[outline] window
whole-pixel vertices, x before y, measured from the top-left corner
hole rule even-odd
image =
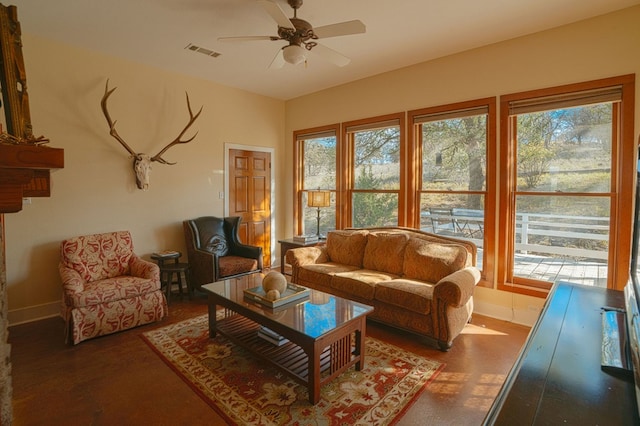
[[[634,85],[628,78],[606,80],[502,97],[503,154],[504,176],[501,201],[501,219],[505,232],[500,238],[502,244],[501,275],[507,284],[537,290],[548,290],[553,282],[560,279],[593,286],[616,288],[616,272],[624,262],[628,272],[628,259],[617,259],[618,253],[629,253],[614,247],[630,247],[626,237],[615,230],[630,229],[630,213],[622,209],[619,203],[625,198],[631,198],[633,189],[631,183],[623,183],[622,177],[630,162],[623,160],[633,157],[633,136],[624,131],[623,122],[630,109],[623,104],[624,92]],[[617,264],[618,268],[609,268],[608,264]]]
[[[402,147],[404,114],[400,114],[345,124],[345,138],[347,142],[349,163],[346,184],[348,197],[346,201],[348,214],[348,226],[359,227],[396,226],[400,224],[399,215],[400,192],[402,179]]]
[[[626,282],[629,269],[636,151],[633,135],[635,76],[626,76],[500,96],[500,147],[497,143],[497,106],[495,97],[427,108],[295,132],[295,179],[297,232],[315,233],[316,209],[307,208],[306,192],[320,188],[332,191],[331,207],[322,209],[321,233],[334,228],[384,226],[406,226],[473,241],[479,248],[476,263],[482,271],[481,285],[543,297],[553,282],[559,279],[621,290]],[[409,138],[405,140],[405,120],[411,127]],[[580,276],[595,271],[589,279]]]
[[[478,248],[477,266],[482,270],[485,238],[493,227],[487,217],[493,217],[493,214],[487,214],[488,198],[488,177],[494,176],[488,167],[488,158],[490,149],[495,143],[495,98],[480,100],[414,111],[409,113],[414,129],[415,150],[419,166],[417,191],[418,203],[415,222],[425,231],[474,241]]]
[[[321,128],[295,134],[297,163],[300,166],[295,168],[295,178],[298,183],[296,202],[298,207],[297,234],[316,234],[318,230],[318,212],[320,216],[320,234],[325,236],[328,230],[336,229],[336,216],[337,162],[337,153],[338,145],[337,136],[340,126],[330,126],[325,128]],[[327,207],[309,207],[309,191],[315,191],[319,189],[329,191],[331,195],[331,205]]]

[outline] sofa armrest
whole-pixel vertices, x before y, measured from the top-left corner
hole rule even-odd
[[[191,274],[190,278],[192,286],[197,289],[200,290],[203,284],[211,283],[215,281],[215,277],[219,275],[216,270],[218,267],[218,262],[217,255],[207,251],[198,249],[194,249],[189,252],[189,256],[188,260]]]
[[[235,244],[233,250],[229,253],[238,256],[252,259],[256,259],[258,263],[258,269],[261,270],[263,269],[263,260],[262,247],[248,245],[239,242]]]
[[[443,278],[435,285],[434,289],[433,298],[445,305],[450,305],[456,307],[460,307],[465,305],[473,295],[474,288],[478,283],[480,279],[480,271],[475,267],[466,267],[451,274]]]
[[[319,246],[302,247],[288,250],[286,254],[286,263],[290,264],[292,268],[292,276],[291,281],[294,283],[298,283],[300,267],[306,265],[320,263],[325,263],[329,261],[329,258],[327,252],[326,245]]]
[[[65,266],[63,264],[59,264],[59,273],[62,281],[63,289],[63,296],[65,299],[67,294],[75,294],[79,293],[83,291],[85,286],[85,280],[81,277],[79,273],[73,269]]]
[[[329,261],[326,246],[322,245],[323,246],[318,246],[302,247],[288,250],[286,254],[286,262],[294,267],[304,266],[308,264],[325,263]]]
[[[130,274],[135,277],[143,278],[152,280],[159,283],[160,281],[160,270],[158,265],[150,261],[141,258],[134,254],[133,254],[129,260]]]

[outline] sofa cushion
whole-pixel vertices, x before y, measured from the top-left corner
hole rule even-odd
[[[311,282],[329,288],[332,276],[338,273],[356,270],[359,269],[353,266],[343,265],[331,262],[320,264],[309,264],[300,267],[298,274],[298,282]]]
[[[431,311],[431,304],[434,290],[434,286],[421,281],[411,280],[401,278],[388,281],[381,282],[376,285],[374,298],[377,300],[404,309],[423,314],[429,314]]]
[[[84,291],[66,295],[68,297],[67,304],[76,308],[97,305],[136,297],[152,293],[160,289],[160,285],[159,281],[131,276],[117,276],[119,277],[109,278],[102,280],[93,281],[85,284]]]
[[[86,282],[97,281],[130,274],[129,262],[133,255],[133,243],[129,231],[119,231],[106,233],[80,236],[62,241],[60,248],[61,252],[61,260],[64,265],[77,271]]]
[[[425,241],[417,238],[411,238],[407,244],[405,251],[404,264],[404,277],[411,279],[415,279],[432,283],[436,283],[443,278],[452,273],[466,266],[468,253],[464,246],[453,244],[445,244]]]
[[[387,281],[398,277],[395,275],[378,271],[365,269],[361,269],[352,271],[339,273],[334,275],[331,280],[330,287],[343,292],[351,294],[358,298],[368,300],[372,300],[374,296],[375,286],[382,281]]]
[[[219,274],[220,277],[225,277],[232,276],[253,271],[258,269],[258,261],[255,259],[244,257],[228,255],[218,258]]]
[[[326,246],[328,255],[332,262],[353,266],[361,268],[365,245],[367,241],[366,238],[368,231],[359,230],[357,231],[332,231],[328,233]]]
[[[409,238],[402,233],[372,232],[367,235],[367,242],[365,248],[363,260],[363,268],[387,272],[397,275],[401,275],[403,271],[403,264],[405,248]]]

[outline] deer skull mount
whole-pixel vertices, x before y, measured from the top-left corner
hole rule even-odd
[[[159,162],[163,164],[172,165],[177,164],[174,162],[169,162],[161,157],[168,149],[177,144],[185,144],[190,142],[197,136],[197,132],[190,138],[185,140],[181,140],[185,133],[201,114],[203,107],[194,115],[191,108],[188,93],[186,95],[187,105],[190,117],[188,123],[174,140],[168,144],[154,156],[150,156],[142,153],[136,153],[124,140],[117,132],[115,127],[116,121],[112,120],[107,108],[107,102],[109,97],[117,88],[109,89],[108,85],[109,81],[107,79],[104,96],[101,101],[101,107],[110,129],[110,135],[116,139],[127,151],[133,159],[133,169],[135,174],[137,187],[143,190],[147,190],[149,185],[149,177],[151,169],[151,163],[155,161]]]

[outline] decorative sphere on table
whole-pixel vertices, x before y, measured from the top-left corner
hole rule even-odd
[[[274,301],[280,298],[281,294],[278,290],[274,289],[273,289],[266,292],[266,299],[270,301]]]
[[[265,275],[262,282],[262,287],[267,294],[272,290],[278,290],[279,296],[284,293],[287,287],[287,281],[285,276],[279,272],[275,271],[271,271]]]

